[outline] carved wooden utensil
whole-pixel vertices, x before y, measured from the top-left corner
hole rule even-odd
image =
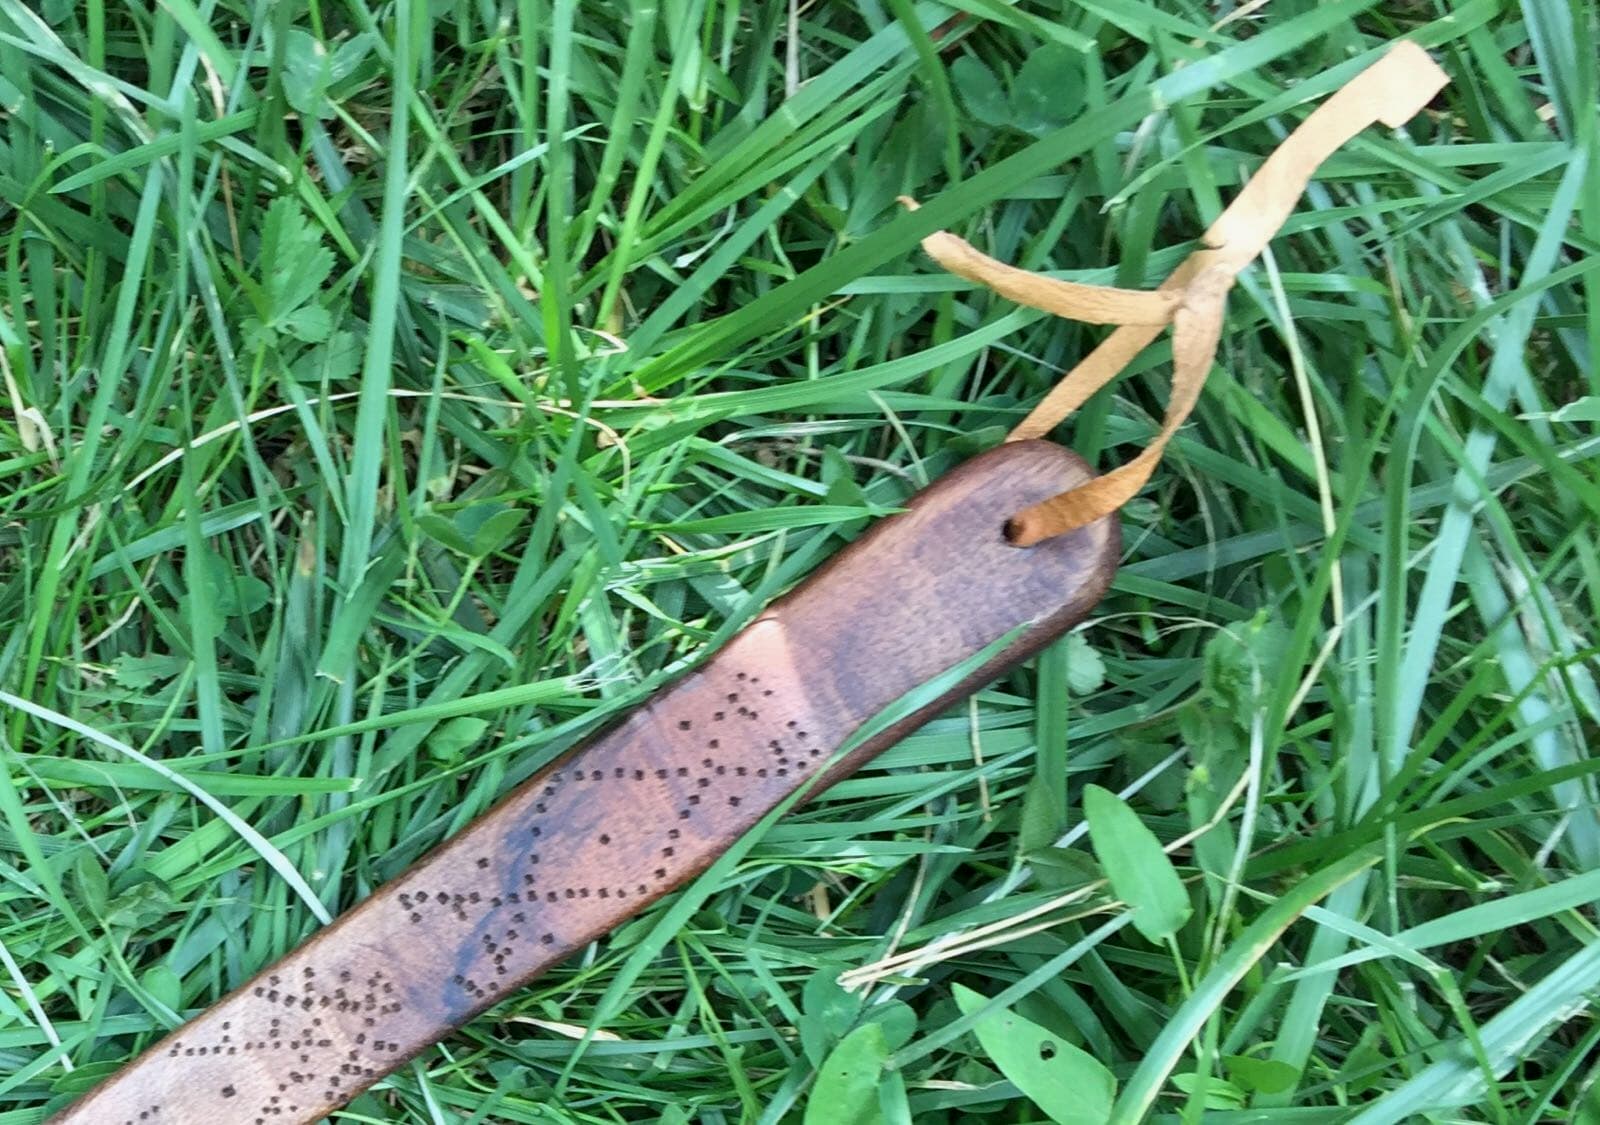
[[[1079,622],[1108,588],[1120,546],[1116,523],[1110,517],[1025,550],[1009,545],[1002,530],[1008,516],[1090,478],[1080,458],[1051,443],[1020,440],[976,457],[918,494],[903,513],[883,520],[731,640],[703,666],[667,688],[617,726],[515,790],[496,808],[297,950],[155,1046],[53,1120],[59,1125],[292,1125],[316,1120],[514,989],[693,877],[793,791],[820,773],[816,790],[842,777],[941,710]],[[905,694],[968,663],[1003,641],[1002,647],[948,690],[834,761],[834,751]]]

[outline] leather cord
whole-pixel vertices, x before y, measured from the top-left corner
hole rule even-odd
[[[946,270],[979,283],[1017,303],[1070,319],[1121,326],[1082,359],[1008,436],[1009,442],[1043,437],[1113,379],[1170,324],[1174,335],[1172,387],[1161,428],[1148,446],[1128,462],[1088,482],[1028,506],[1010,519],[1006,535],[1015,546],[1028,547],[1087,525],[1118,510],[1147,484],[1166,446],[1196,406],[1223,332],[1227,294],[1238,274],[1258,256],[1287,219],[1319,165],[1343,144],[1376,121],[1395,129],[1417,114],[1450,79],[1416,43],[1402,41],[1322,103],[1266,160],[1202,237],[1202,244],[1154,291],[1126,290],[1064,282],[1000,263],[949,232],[937,232],[922,241],[923,249]]]

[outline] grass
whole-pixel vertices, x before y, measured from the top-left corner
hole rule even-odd
[[[932,268],[915,243],[941,226],[1016,264],[1132,287],[1157,282],[1290,124],[1397,34],[1428,46],[1454,83],[1403,132],[1370,131],[1331,160],[1267,256],[1241,278],[1208,392],[1150,488],[1124,511],[1126,555],[1116,586],[1089,625],[759,838],[689,898],[672,899],[521,992],[338,1115],[360,1122],[1078,1120],[1088,1102],[1060,1096],[1060,1074],[1111,1074],[1117,1121],[1600,1121],[1600,962],[1594,621],[1600,614],[1596,8],[1583,2],[1152,4],[1137,0],[771,5],[695,0],[397,0],[392,4],[0,0],[0,1125],[28,1125],[351,905],[809,572],[882,508],[999,437],[1100,332],[1014,309]],[[1104,886],[1082,809],[1120,792],[1146,832],[1114,867],[1160,876],[1167,844],[1192,912],[1154,938]],[[1155,432],[1167,370],[1161,345],[1057,436],[1106,466]],[[1067,1068],[1039,1087],[1004,1044],[1048,1034]]]

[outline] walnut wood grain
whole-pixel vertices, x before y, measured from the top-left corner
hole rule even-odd
[[[829,784],[1080,620],[1104,593],[1114,571],[1120,538],[1111,520],[1025,550],[1006,544],[1001,529],[1007,516],[1088,477],[1080,459],[1054,444],[1032,441],[1007,444],[973,459],[914,497],[907,511],[880,522],[693,671],[606,732],[511,793],[497,807],[275,965],[161,1041],[53,1120],[59,1125],[285,1125],[314,1121],[496,1001],[693,877],[826,762],[860,727],[906,693],[967,662],[1015,629],[1022,631],[1003,651],[924,708],[866,741],[819,779]]]

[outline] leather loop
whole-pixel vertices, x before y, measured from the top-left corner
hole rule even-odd
[[[1030,546],[1087,525],[1119,509],[1147,483],[1166,446],[1196,405],[1222,335],[1227,294],[1239,272],[1257,257],[1289,216],[1317,167],[1343,144],[1376,121],[1396,128],[1421,110],[1450,79],[1420,46],[1404,40],[1321,104],[1267,159],[1203,236],[1203,248],[1190,255],[1154,292],[1103,288],[1059,281],[1000,263],[944,231],[924,239],[922,248],[945,269],[982,284],[1020,304],[1074,320],[1122,325],[1069,372],[1007,437],[1008,442],[1043,437],[1115,377],[1170,323],[1173,329],[1173,379],[1164,421],[1153,442],[1132,460],[1109,473],[1026,508],[1007,522],[1007,536],[1015,546]]]

